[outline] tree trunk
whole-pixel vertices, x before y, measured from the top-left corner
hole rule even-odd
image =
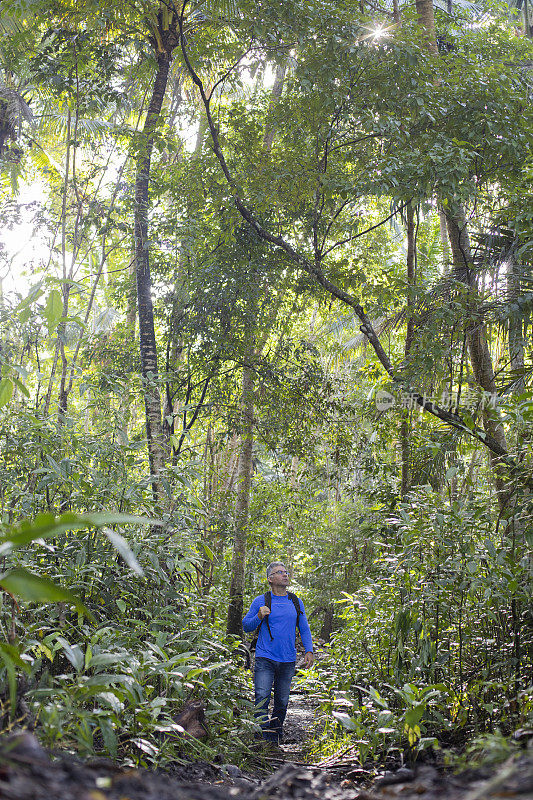
[[[154,134],[159,119],[168,79],[171,55],[165,51],[157,53],[157,70],[152,94],[145,122],[136,163],[134,230],[136,286],[137,290],[141,368],[144,387],[148,452],[155,499],[161,499],[161,489],[159,478],[165,462],[162,425],[161,400],[158,384],[158,363],[151,289],[151,278],[149,256],[148,212],[149,206],[149,184]]]
[[[175,433],[175,420],[177,416],[175,409],[175,401],[179,388],[172,376],[185,355],[185,345],[183,340],[181,328],[185,313],[185,307],[189,299],[187,291],[184,287],[187,274],[187,261],[194,251],[194,244],[186,243],[182,240],[179,248],[178,265],[178,270],[174,284],[172,305],[169,323],[169,340],[167,348],[167,362],[166,366],[167,380],[165,387],[165,401],[163,417],[163,432],[165,444],[175,456],[176,450],[171,444],[170,436]],[[200,156],[207,129],[207,122],[205,111],[201,105],[199,123],[194,150],[192,154],[192,161],[197,160]],[[200,212],[197,204],[187,200],[187,215],[191,220]]]
[[[241,405],[241,422],[242,426],[241,447],[237,480],[237,494],[235,510],[235,531],[227,621],[227,633],[242,636],[243,595],[246,553],[246,540],[248,521],[248,514],[253,465],[253,428],[254,406],[254,388],[255,374],[251,365],[257,356],[254,332],[252,330],[246,355],[248,362],[243,365]],[[269,116],[281,96],[286,70],[286,64],[277,67],[269,105]],[[263,141],[263,150],[266,154],[270,153],[275,134],[275,123],[268,122]],[[257,310],[251,309],[250,318],[256,320]],[[261,353],[262,345],[257,349]]]
[[[59,429],[63,426],[67,413],[68,398],[67,375],[68,363],[65,351],[63,336],[65,332],[65,323],[61,323],[58,327],[58,340],[62,366],[58,399],[58,417],[57,421]],[[62,313],[63,317],[68,317],[68,311],[70,291],[71,286],[65,283],[63,287],[63,308]]]
[[[397,0],[393,0],[393,15],[394,21],[398,26],[401,22],[401,17],[399,5],[399,1]]]
[[[335,610],[333,605],[329,605],[324,608],[324,614],[323,623],[319,633],[319,639],[322,639],[324,642],[329,643],[331,639],[331,635],[333,631],[334,627],[335,617]]]
[[[448,274],[450,267],[450,250],[447,229],[446,216],[442,208],[439,206],[439,226],[445,273]]]
[[[244,365],[242,376],[241,413],[241,447],[236,485],[237,493],[235,508],[235,529],[227,621],[227,630],[229,634],[242,635],[243,596],[246,549],[246,543],[251,482],[253,466],[253,427],[254,405],[254,383],[255,375],[251,365]]]
[[[466,219],[462,207],[458,207],[455,211],[447,213],[447,224],[454,275],[457,280],[466,284],[470,290],[466,333],[467,345],[474,378],[479,387],[494,399],[497,395],[494,371],[483,319],[476,314],[477,289]],[[488,407],[489,403],[483,403],[483,420],[485,429],[502,448],[507,452],[507,444],[504,430],[496,410]],[[500,509],[504,508],[508,499],[508,491],[502,472],[501,460],[491,452],[491,463],[494,470],[496,488]]]
[[[418,20],[419,25],[426,31],[426,39],[428,48],[433,55],[438,55],[438,48],[435,35],[435,26],[433,0],[415,0]]]

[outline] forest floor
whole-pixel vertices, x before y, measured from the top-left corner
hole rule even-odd
[[[393,800],[495,800],[502,798],[533,800],[533,750],[524,751],[495,768],[470,769],[458,775],[446,771],[436,762],[427,761],[410,769],[399,764],[365,768],[341,755],[314,763],[306,754],[316,723],[316,709],[305,695],[294,692],[286,724],[285,740],[282,751],[259,753],[255,765],[245,771],[233,763],[219,765],[194,762],[178,765],[165,771],[121,768],[108,759],[82,760],[67,754],[50,754],[41,747],[33,734],[24,732],[6,741],[0,751],[0,800]]]

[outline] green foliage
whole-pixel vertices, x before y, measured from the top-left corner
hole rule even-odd
[[[355,707],[352,713],[333,710],[332,715],[345,729],[352,732],[361,741],[357,742],[360,763],[364,763],[370,758],[374,759],[381,758],[393,749],[401,749],[405,744],[409,759],[414,762],[418,754],[428,747],[439,746],[436,737],[426,737],[422,735],[426,731],[427,719],[435,716],[442,720],[442,712],[447,707],[442,701],[442,696],[449,693],[444,685],[429,686],[419,690],[414,684],[405,684],[402,688],[386,687],[392,696],[390,701],[371,686],[367,689],[356,686],[363,698],[358,706],[356,701],[350,701],[344,696],[334,697],[333,706]]]
[[[33,521],[25,521],[20,525],[4,530],[0,543],[0,552],[5,560],[14,551],[38,539],[52,538],[68,530],[79,528],[96,527],[123,522],[146,522],[142,519],[124,515],[107,515],[103,514],[87,517],[71,514],[65,514],[56,519],[52,514],[42,514]],[[43,576],[34,574],[23,568],[18,567],[7,571],[0,578],[0,587],[13,597],[18,596],[27,602],[48,603],[67,603],[76,609],[81,620],[84,615],[94,621],[94,617],[74,593]],[[16,667],[29,672],[28,664],[22,660],[19,650],[14,646],[2,643],[0,652],[8,677],[11,710],[14,714],[16,702]],[[125,541],[113,531],[109,531],[109,537],[126,562],[133,568],[139,568]]]
[[[150,165],[148,249],[159,372],[151,377],[162,396],[164,466],[156,494],[146,449],[145,389],[136,334],[134,161],[170,12],[147,2],[4,2],[0,12],[0,156],[5,174],[31,187],[38,255],[24,259],[34,285],[13,298],[4,292],[0,309],[0,503],[1,517],[0,677],[15,715],[23,675],[38,728],[47,743],[149,765],[184,756],[245,749],[251,729],[249,690],[236,664],[233,641],[221,634],[228,602],[241,432],[242,368],[254,371],[254,447],[247,527],[246,597],[261,590],[264,564],[277,557],[287,560],[316,632],[327,638],[327,658],[304,679],[321,702],[327,724],[319,749],[354,744],[362,761],[405,747],[413,760],[424,747],[529,722],[532,704],[526,658],[533,641],[531,610],[531,253],[531,43],[493,6],[475,23],[469,13],[437,14],[440,54],[431,54],[413,8],[402,6],[402,26],[390,26],[359,3],[299,0],[204,4],[187,12],[186,50],[205,85],[231,181],[224,174],[180,48],[176,46]],[[510,475],[464,437],[475,423],[491,424],[467,341],[472,330],[483,332],[493,359],[507,448],[519,466]],[[398,377],[431,399],[453,393],[466,424],[453,430],[399,401],[387,412],[375,407],[378,389],[397,391]],[[467,282],[453,274],[444,218],[460,204],[476,247]],[[392,382],[352,315],[325,288],[332,283],[363,306],[395,368]],[[174,717],[188,696],[204,700],[213,737],[205,745],[180,735]],[[268,245],[237,211],[234,193],[272,236],[281,237],[315,266],[313,277],[282,248]],[[6,181],[0,186],[5,231],[30,213]],[[406,278],[406,204],[415,207],[415,272]],[[282,64],[286,73],[280,97],[272,96],[273,70]],[[17,257],[0,248],[6,274]]]
[[[206,603],[197,595],[193,604],[186,588],[198,556],[172,555],[162,535],[144,536],[130,548],[116,531],[107,530],[107,538],[116,549],[119,560],[110,559],[111,552],[89,532],[91,528],[147,522],[131,515],[109,514],[79,515],[65,514],[58,518],[44,514],[32,524],[22,523],[4,537],[4,554],[38,540],[44,548],[46,539],[64,540],[55,567],[48,556],[46,569],[83,592],[84,603],[57,582],[18,568],[3,575],[0,586],[32,603],[32,608],[19,613],[26,634],[16,646],[3,645],[0,651],[10,683],[12,708],[16,706],[15,670],[21,668],[30,674],[29,700],[46,744],[71,747],[84,754],[102,752],[137,764],[163,764],[186,752],[209,755],[211,747],[188,737],[174,720],[182,705],[192,696],[205,701],[209,728],[214,738],[231,726],[233,747],[244,747],[251,730],[241,673],[231,654],[234,646],[215,634],[205,620]],[[43,563],[37,550],[23,556],[26,562]],[[89,529],[88,539],[71,531]],[[92,544],[90,563],[86,559],[88,542]],[[234,709],[240,709],[244,717],[234,719]],[[85,615],[93,624],[82,622]]]
[[[28,649],[33,658],[32,668],[38,677],[37,686],[29,695],[47,745],[60,743],[86,754],[103,752],[133,763],[148,765],[164,765],[187,753],[210,757],[211,746],[187,737],[175,719],[181,707],[191,695],[202,698],[208,707],[207,717],[211,735],[215,738],[229,726],[235,737],[233,747],[239,747],[240,738],[251,729],[250,723],[233,719],[233,707],[243,707],[244,690],[228,648],[208,634],[200,621],[184,613],[171,615],[178,633],[166,632],[170,615],[152,616],[153,635],[135,619],[127,622],[116,621],[91,631],[82,629],[83,638],[73,645],[59,633],[44,633],[42,628],[38,629],[38,638],[29,638]]]
[[[335,709],[335,697],[352,711],[332,714],[357,737],[373,743],[368,752],[381,752],[388,746],[399,746],[402,736],[413,753],[435,737],[446,742],[454,734],[497,724],[508,731],[522,702],[528,679],[522,670],[526,663],[517,657],[516,640],[520,636],[520,647],[530,648],[531,635],[526,611],[531,601],[531,588],[527,573],[527,549],[522,542],[511,545],[493,540],[490,534],[491,521],[479,495],[444,508],[429,488],[397,507],[396,513],[388,515],[380,537],[373,536],[373,564],[359,590],[345,593],[344,628],[334,635],[327,667],[317,690],[324,692],[324,709]],[[369,731],[380,729],[385,738],[381,743],[369,736]],[[390,725],[380,716],[391,711]]]

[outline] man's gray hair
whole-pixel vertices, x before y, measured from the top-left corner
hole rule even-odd
[[[278,567],[285,567],[285,566],[284,562],[278,561],[274,561],[276,562],[272,562],[267,566],[266,571],[267,578],[270,577],[271,573]]]

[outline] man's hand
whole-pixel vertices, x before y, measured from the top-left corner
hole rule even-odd
[[[310,668],[313,665],[314,661],[314,653],[311,651],[309,651],[305,653],[304,659],[304,663],[306,668]]]
[[[269,614],[270,614],[270,609],[265,605],[259,608],[258,615],[259,619],[261,620],[265,619],[263,618]]]

